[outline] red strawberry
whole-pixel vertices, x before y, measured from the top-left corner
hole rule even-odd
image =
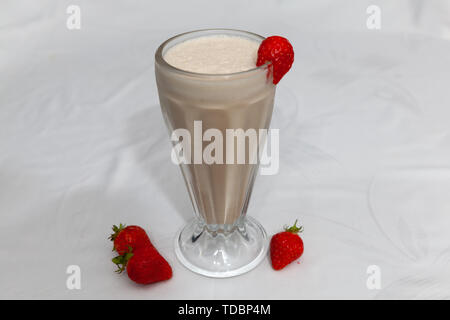
[[[303,227],[296,227],[297,219],[293,226],[289,228],[286,227],[284,232],[277,233],[272,237],[270,245],[270,253],[271,257],[272,265],[275,270],[280,270],[284,268],[284,267],[300,257],[303,253],[304,249],[303,242],[298,233],[303,231]]]
[[[133,281],[139,284],[147,284],[170,279],[172,276],[172,269],[168,263],[152,245],[151,247],[147,247],[137,250],[129,256],[126,266],[128,277]]]
[[[270,62],[269,68],[269,72],[272,71],[273,73],[273,83],[276,84],[280,81],[283,76],[288,72],[292,65],[294,60],[294,53],[293,48],[289,41],[285,38],[278,36],[271,36],[262,41],[258,50],[258,54],[256,66],[260,66],[266,64],[264,63]]]
[[[130,247],[135,251],[141,248],[148,246],[152,246],[151,242],[144,229],[138,226],[127,226],[120,224],[118,228],[115,224],[112,228],[114,232],[109,238],[113,243],[114,241],[113,250],[117,251],[119,255],[123,255],[128,252]]]

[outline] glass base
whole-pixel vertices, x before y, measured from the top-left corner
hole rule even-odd
[[[263,260],[266,255],[268,245],[267,240],[267,235],[263,227],[254,218],[246,217],[240,225],[230,232],[226,233],[208,231],[204,225],[196,219],[189,222],[178,234],[175,240],[175,250],[177,257],[182,264],[192,271],[209,277],[222,278],[231,277],[239,275],[249,271],[254,268]]]

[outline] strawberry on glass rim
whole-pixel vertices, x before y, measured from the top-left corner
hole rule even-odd
[[[280,36],[271,36],[262,41],[258,50],[258,54],[257,59],[256,66],[261,66],[269,62],[269,72],[273,72],[273,82],[276,86],[281,79],[290,69],[294,61],[294,53],[293,48],[289,41],[285,38]]]

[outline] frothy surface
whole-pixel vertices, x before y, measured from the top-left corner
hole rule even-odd
[[[219,35],[213,36],[205,36],[184,41],[168,49],[163,58],[171,65],[177,68],[191,72],[213,74],[224,74],[245,71],[256,67],[257,53],[260,43],[253,40],[237,36]]]

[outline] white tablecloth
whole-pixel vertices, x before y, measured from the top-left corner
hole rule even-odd
[[[443,1],[316,1],[176,1],[1,0],[0,7],[0,298],[132,298],[143,299],[252,298],[256,299],[349,298],[450,298],[450,2]],[[272,127],[280,129],[281,153],[279,174],[257,178],[249,212],[273,234],[298,217],[304,226],[305,253],[300,261],[279,272],[272,271],[268,258],[250,273],[230,279],[211,279],[189,272],[176,259],[173,248],[174,234],[193,214],[179,169],[170,162],[170,142],[160,112],[154,76],[154,53],[160,42],[180,32],[211,27],[239,28],[265,35],[279,34],[288,37],[295,47],[296,63],[278,86]],[[144,226],[157,247],[172,265],[175,273],[171,281],[142,287],[113,272],[111,244],[107,239],[111,225],[122,222]],[[81,290],[66,289],[66,267],[77,264],[81,269]],[[368,30],[366,8],[373,3],[381,8],[381,30]],[[78,5],[81,10],[81,30],[68,30],[66,25],[68,5]],[[368,267],[374,265],[380,270],[381,289],[367,287]]]

